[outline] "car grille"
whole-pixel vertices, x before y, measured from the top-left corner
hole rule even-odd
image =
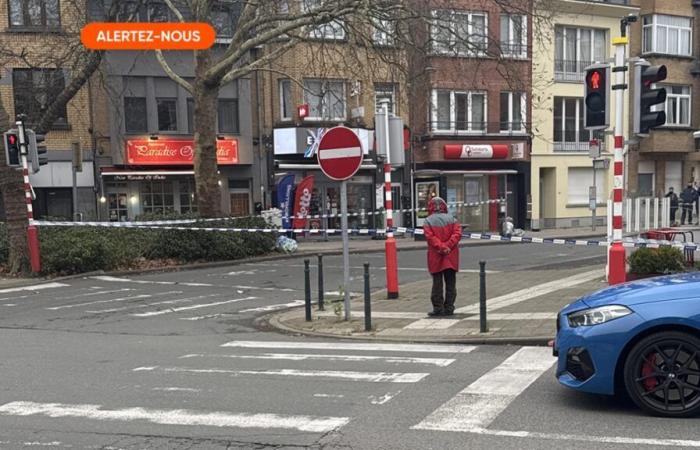
[[[573,377],[580,381],[585,381],[591,377],[595,373],[595,369],[592,360],[588,351],[581,347],[573,347],[567,352],[566,369]]]

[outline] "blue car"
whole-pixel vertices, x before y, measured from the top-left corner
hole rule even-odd
[[[651,278],[609,287],[581,298],[563,308],[557,317],[557,335],[554,344],[554,355],[558,357],[556,376],[561,384],[574,389],[591,393],[612,395],[626,390],[631,399],[642,409],[654,415],[673,417],[684,417],[698,414],[700,410],[700,272]]]

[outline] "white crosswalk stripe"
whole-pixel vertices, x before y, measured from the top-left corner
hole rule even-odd
[[[441,367],[445,367],[453,363],[456,359],[432,358],[422,358],[391,356],[346,355],[328,354],[290,354],[266,353],[259,355],[240,355],[218,354],[189,354],[181,356],[180,359],[199,358],[219,358],[242,359],[271,360],[289,360],[293,361],[320,360],[351,362],[371,361],[375,361],[399,364],[406,363],[433,365]]]
[[[468,353],[474,350],[476,347],[468,345],[459,345],[437,344],[433,345],[421,344],[359,343],[333,342],[304,342],[282,341],[232,341],[221,345],[221,347],[238,348],[266,348],[289,349],[343,350],[372,351],[416,352],[439,353]]]

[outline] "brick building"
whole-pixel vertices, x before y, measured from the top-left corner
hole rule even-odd
[[[490,199],[505,198],[505,205],[487,204],[452,209],[464,226],[473,231],[496,230],[505,215],[514,218],[516,227],[527,227],[526,213],[530,182],[531,55],[532,23],[525,2],[522,8],[505,9],[497,2],[461,0],[452,2],[448,11],[441,2],[425,2],[426,11],[433,19],[429,27],[417,28],[416,32],[426,44],[425,52],[416,52],[411,59],[411,71],[415,80],[414,87],[410,90],[411,124],[414,136],[415,182],[416,207],[423,208],[430,197],[439,194],[450,203],[479,202]],[[422,223],[423,213],[418,215],[417,226]]]
[[[27,114],[29,127],[36,123],[52,98],[62,91],[73,75],[71,68],[61,63],[68,63],[72,56],[65,46],[66,39],[74,39],[84,20],[83,6],[74,3],[53,1],[4,0],[0,9],[0,45],[4,48],[0,78],[0,99],[13,127],[16,114]],[[72,218],[74,212],[87,219],[96,217],[96,200],[93,158],[95,142],[91,133],[92,121],[91,97],[94,93],[93,79],[83,86],[62,111],[46,135],[49,163],[36,174],[29,176],[36,195],[34,206],[35,218],[50,217]],[[83,151],[83,171],[77,175],[78,204],[73,206],[72,189],[71,146],[72,142],[79,142]],[[17,55],[24,53],[23,57],[13,57],[10,53]]]

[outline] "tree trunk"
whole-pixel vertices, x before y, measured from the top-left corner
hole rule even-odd
[[[18,274],[28,272],[28,256],[27,233],[28,224],[27,213],[22,172],[18,169],[7,167],[3,162],[0,168],[0,189],[2,193],[5,210],[9,248],[8,267],[11,274]]]
[[[211,56],[209,50],[196,52],[196,80],[193,93],[195,122],[194,127],[195,132],[194,136],[195,144],[194,166],[197,200],[199,212],[202,217],[218,217],[222,216],[221,200],[221,189],[218,182],[216,151],[216,131],[218,88],[218,83],[207,83],[204,74],[211,64]]]

